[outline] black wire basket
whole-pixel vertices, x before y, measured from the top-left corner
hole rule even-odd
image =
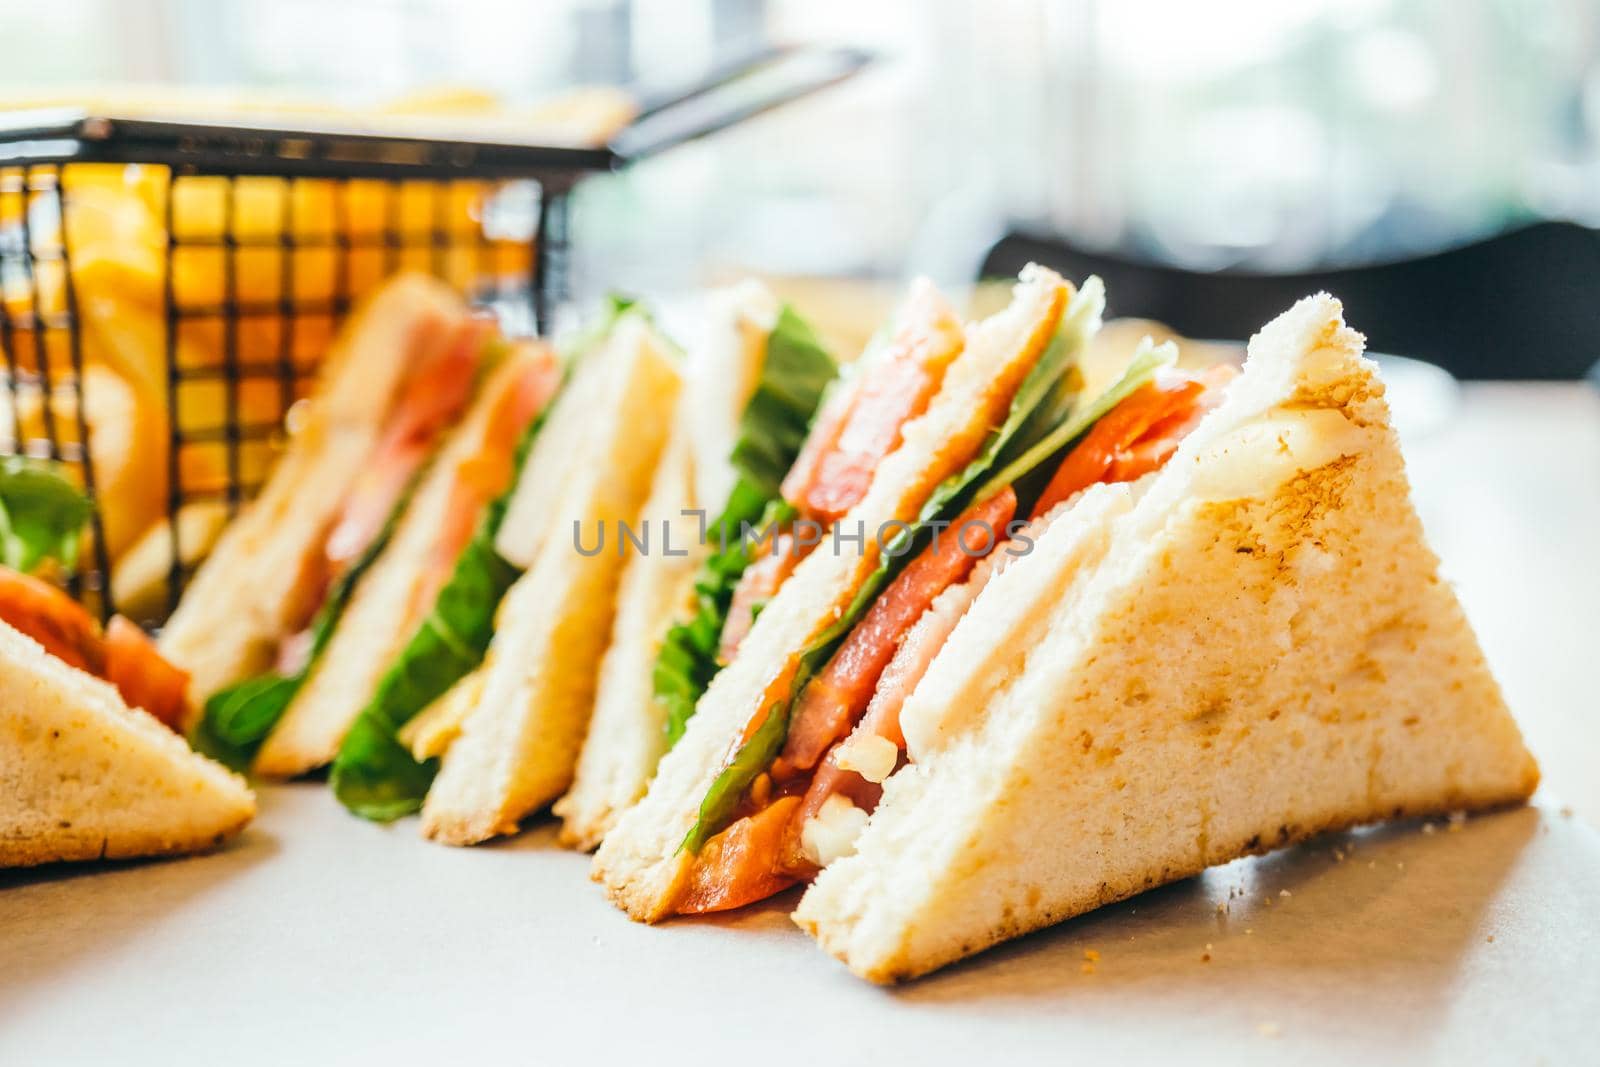
[[[0,114],[0,336],[8,411],[0,412],[0,454],[59,460],[95,504],[87,550],[63,580],[72,593],[104,618],[119,610],[153,626],[169,613],[216,532],[264,482],[293,406],[309,386],[311,372],[353,301],[395,272],[419,270],[447,279],[477,304],[493,307],[510,335],[547,332],[559,306],[568,297],[569,196],[578,181],[713,131],[850,76],[869,59],[854,49],[771,49],[718,68],[692,86],[640,98],[639,116],[604,148],[578,148],[494,138],[448,139],[338,126],[217,125],[61,111]]]

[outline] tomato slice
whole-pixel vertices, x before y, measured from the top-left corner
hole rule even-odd
[[[141,708],[175,731],[181,730],[186,713],[186,696],[189,680],[188,673],[167,661],[159,653],[156,646],[141,628],[123,616],[117,614],[110,621],[105,634],[105,679],[117,688],[128,706]]]
[[[757,608],[773,597],[799,564],[806,553],[791,533],[779,532],[774,534],[770,550],[747,567],[736,584],[719,641],[718,660],[724,664],[731,662],[743,640],[753,625]]]
[[[460,416],[470,399],[476,368],[493,321],[475,316],[455,326],[444,345],[425,355],[407,378],[362,477],[358,480],[325,542],[324,553],[329,584],[355,562],[377,538],[413,476],[426,461],[443,431]]]
[[[800,803],[800,796],[791,795],[778,798],[760,810],[737,820],[705,843],[690,869],[688,884],[674,907],[677,914],[702,914],[734,909],[768,897],[794,884],[797,878],[778,869],[785,830]]]
[[[1167,371],[1134,392],[1096,422],[1076,447],[1065,457],[1034,508],[1033,517],[1042,515],[1083,489],[1096,483],[1134,480],[1162,466],[1204,414],[1222,400],[1224,386],[1238,371],[1224,364],[1198,373]]]
[[[978,560],[1003,540],[1006,526],[1014,515],[1017,501],[1014,490],[1009,486],[987,499],[974,504],[902,571],[870,607],[820,673],[801,692],[781,757],[784,773],[810,770],[830,747],[848,735],[867,708],[882,673],[904,637],[942,591],[967,577]]]
[[[105,667],[105,654],[97,623],[83,607],[60,589],[41,579],[7,568],[0,568],[0,619],[36,641],[50,654],[76,668],[98,676],[102,675]]]
[[[924,282],[913,291],[901,331],[850,391],[833,396],[818,416],[799,456],[782,483],[781,494],[805,520],[826,527],[837,521],[865,496],[879,462],[899,445],[903,426],[925,410],[941,384],[947,367],[962,351],[964,337],[959,320],[932,285]],[[781,533],[771,552],[748,567],[737,585],[719,644],[719,661],[730,662],[753,623],[755,606],[771,598],[814,545],[796,546],[790,537]]]
[[[526,428],[543,409],[560,383],[560,369],[554,358],[545,353],[543,358],[524,361],[514,374],[498,376],[490,383],[497,393],[486,400],[490,407],[477,450],[458,465],[427,571],[418,587],[417,602],[429,606],[452,574],[457,561],[475,531],[479,518],[488,504],[508,487],[514,475],[515,450]]]
[[[917,287],[906,310],[906,323],[881,358],[877,359],[845,402],[826,413],[782,484],[782,495],[806,517],[827,524],[837,521],[865,496],[877,466],[899,444],[903,426],[924,411],[942,383],[946,369],[962,351],[964,338],[959,320],[931,285]]]
[[[0,619],[37,641],[49,654],[75,668],[112,683],[129,707],[141,707],[173,730],[180,730],[185,715],[189,674],[166,661],[141,629],[123,616],[114,616],[104,635],[91,615],[64,591],[36,577],[0,567]]]

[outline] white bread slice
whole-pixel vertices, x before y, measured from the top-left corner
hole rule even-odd
[[[506,522],[525,514],[546,531],[529,568],[505,596],[485,664],[482,694],[449,748],[422,810],[422,834],[443,843],[464,845],[515,832],[521,819],[556,799],[570,784],[593,704],[599,663],[612,623],[617,586],[627,553],[620,550],[619,525],[638,516],[670,429],[681,378],[673,355],[641,314],[626,315],[600,349],[582,358],[573,390],[557,405],[582,404],[582,421],[571,425],[572,435],[541,454],[545,462],[560,464],[568,473],[560,497],[536,500],[524,488],[560,481],[545,471],[531,471],[519,486]],[[607,539],[602,550],[591,552],[601,530]],[[521,532],[500,539],[504,544],[521,541]],[[578,552],[578,530],[588,554]]]
[[[413,340],[432,324],[451,322],[466,312],[464,303],[447,285],[424,275],[397,276],[369,297],[345,324],[323,364],[318,383],[285,453],[256,500],[225,530],[207,561],[200,567],[159,638],[162,655],[191,673],[192,716],[213,692],[269,667],[279,641],[301,621],[294,617],[304,609],[294,576],[304,573],[309,557],[320,551],[330,523],[372,452],[414,349]]]
[[[255,798],[241,778],[189,748],[184,740],[142,710],[127,708],[113,687],[56,659],[30,638],[0,622],[0,867],[196,852],[212,848],[239,831],[255,815]]]
[[[825,869],[799,904],[795,920],[859,975],[880,982],[916,976],[1006,939],[1233,859],[1329,830],[1387,818],[1513,803],[1529,796],[1539,777],[1459,606],[1422,537],[1380,382],[1334,300],[1324,295],[1303,300],[1253,338],[1245,373],[1163,470],[1138,487],[1095,487],[1049,528],[1030,557],[1015,562],[984,589],[902,711],[913,762],[891,778],[853,853]],[[1111,542],[1101,562],[1087,566],[1072,548],[1094,538]]]
[[[637,338],[641,325],[639,314],[627,314],[612,327],[612,334],[595,349],[578,354],[567,381],[533,444],[517,482],[496,539],[496,553],[526,571],[542,547],[553,534],[566,534],[549,502],[561,499],[583,465],[574,460],[594,452],[593,429],[596,408],[608,402],[607,390],[617,388],[610,369],[620,357],[611,356],[618,330],[625,330],[628,337]]]
[[[610,644],[602,663],[590,727],[570,790],[553,808],[563,820],[560,843],[585,850],[594,849],[619,816],[642,796],[666,747],[665,712],[654,696],[654,666],[667,630],[694,609],[694,575],[710,548],[700,542],[699,522],[687,510],[699,508],[711,522],[732,492],[737,476],[730,460],[738,435],[742,413],[761,376],[769,337],[778,316],[779,302],[763,284],[753,280],[707,294],[704,335],[688,352],[675,425],[639,521],[659,537],[671,530],[673,556],[658,550],[629,559],[622,575]]]
[[[924,413],[905,426],[901,445],[880,464],[867,494],[838,525],[843,532],[865,531],[864,551],[845,541],[837,550],[827,543],[809,555],[757,618],[733,662],[716,676],[699,704],[685,734],[662,761],[645,797],[622,817],[597,852],[593,872],[615,902],[637,920],[655,921],[667,916],[689,870],[691,856],[678,848],[697,819],[699,806],[729,752],[730,740],[738,736],[756,711],[763,692],[790,657],[839,614],[879,561],[878,533],[893,536],[893,523],[912,520],[935,485],[974,456],[990,429],[1002,423],[1013,394],[1051,339],[1073,292],[1054,272],[1032,265],[1024,270],[1009,308],[966,330],[964,349],[947,370],[940,390]]]
[[[635,524],[650,531],[652,551],[631,555],[623,569],[609,645],[601,662],[591,721],[570,789],[554,806],[554,813],[563,820],[559,838],[562,844],[584,850],[595,848],[619,815],[640,798],[666,748],[665,711],[654,697],[653,671],[666,629],[693,608],[695,571],[707,551],[698,539],[698,525],[682,511],[694,506],[687,434],[681,421],[675,427],[655,474],[650,497]],[[660,538],[670,529],[672,556],[666,555]]]
[[[765,285],[752,279],[707,294],[704,335],[689,349],[685,369],[685,387],[679,418],[687,424],[693,473],[693,497],[703,508],[716,509],[728,499],[738,478],[730,459],[739,436],[741,416],[763,373],[768,338],[780,313],[779,301]]]
[[[390,541],[357,585],[328,643],[254,760],[252,772],[266,778],[296,777],[331,762],[352,723],[371,698],[383,676],[433,605],[420,602],[418,590],[448,516],[448,506],[461,464],[474,456],[480,447],[495,396],[500,392],[496,379],[506,379],[522,373],[524,361],[534,357],[524,352],[513,355],[491,371],[463,420],[421,478]]]

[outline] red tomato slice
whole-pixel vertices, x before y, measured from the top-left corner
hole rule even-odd
[[[97,623],[87,611],[62,590],[38,578],[0,566],[0,619],[36,641],[50,654],[76,668],[100,677],[105,667],[105,652]]]
[[[349,499],[327,537],[324,550],[330,582],[358,559],[379,535],[395,505],[417,471],[426,461],[443,431],[460,416],[469,401],[479,359],[492,324],[488,319],[474,317],[456,325],[449,333],[445,344],[426,354],[407,377],[363,476],[352,489]]]
[[[736,584],[719,643],[718,660],[725,664],[732,661],[741,643],[753,625],[757,606],[774,596],[807,553],[790,533],[776,533],[773,538],[771,550],[748,566]]]
[[[154,645],[138,626],[121,616],[114,616],[104,635],[93,617],[64,591],[40,579],[6,568],[0,568],[0,619],[39,642],[49,654],[73,667],[114,684],[128,707],[141,707],[174,730],[179,730],[185,715],[189,675],[162,658]]]
[[[737,820],[704,844],[691,867],[688,882],[675,907],[677,914],[702,914],[738,908],[770,896],[793,884],[796,878],[779,870],[780,854],[785,831],[800,802],[800,797],[791,795],[778,798],[761,810]]]
[[[781,758],[784,771],[804,771],[815,767],[822,755],[851,731],[868,706],[881,674],[905,635],[942,591],[965,578],[980,558],[1002,541],[1016,507],[1015,491],[1010,486],[970,507],[880,594],[821,672],[802,690]]]
[[[963,349],[963,333],[958,319],[931,285],[918,287],[906,312],[906,323],[884,354],[867,371],[848,399],[826,413],[782,485],[782,495],[806,517],[827,524],[837,521],[865,496],[879,462],[898,446],[904,425],[923,412],[940,386],[946,369]]]
[[[487,505],[508,487],[513,476],[516,447],[526,428],[549,401],[560,381],[560,369],[552,356],[525,364],[515,375],[495,378],[496,395],[488,399],[490,407],[479,449],[458,466],[428,570],[418,589],[417,602],[429,606],[448,579]]]
[[[118,689],[129,707],[140,707],[175,731],[181,730],[187,704],[188,673],[165,660],[147,635],[135,624],[118,614],[111,619],[105,634],[105,678]]]
[[[1096,483],[1134,480],[1162,466],[1207,410],[1220,402],[1226,382],[1238,372],[1230,366],[1218,366],[1199,373],[1165,371],[1127,397],[1094,424],[1077,446],[1065,457],[1033,510],[1033,517],[1042,515],[1083,489]]]

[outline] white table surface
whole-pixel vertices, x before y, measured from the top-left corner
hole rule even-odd
[[[1033,936],[896,991],[855,981],[787,922],[793,894],[739,918],[638,927],[612,909],[586,877],[587,859],[557,849],[547,823],[506,844],[463,852],[422,843],[412,821],[382,829],[343,815],[324,789],[310,783],[263,790],[259,821],[222,853],[184,861],[0,874],[0,1063],[195,1064],[608,1062],[742,1064],[749,1058],[942,1065],[1052,1061],[1288,1063],[1594,1063],[1600,1048],[1600,711],[1595,664],[1600,655],[1600,396],[1577,385],[1472,385],[1450,424],[1407,445],[1423,517],[1546,774],[1538,806],[1425,831],[1415,823],[1338,836],[1225,867]]]

